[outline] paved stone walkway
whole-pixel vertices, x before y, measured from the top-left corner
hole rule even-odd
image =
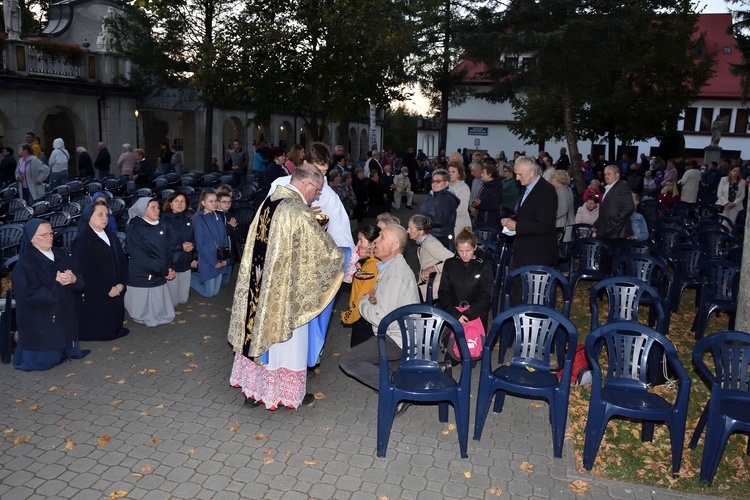
[[[180,307],[175,323],[152,329],[130,323],[131,335],[109,343],[88,342],[83,347],[93,350],[85,360],[74,360],[44,372],[25,373],[0,365],[0,499],[51,498],[100,499],[123,492],[131,499],[204,498],[330,499],[541,498],[575,498],[568,485],[579,478],[590,483],[587,498],[700,498],[679,493],[581,476],[575,472],[571,442],[565,445],[566,459],[553,459],[547,407],[533,407],[528,400],[508,397],[503,414],[489,416],[481,442],[469,440],[468,459],[460,460],[456,432],[438,421],[436,407],[414,406],[394,422],[386,459],[376,458],[377,394],[344,375],[336,365],[337,356],[349,345],[348,331],[334,320],[317,376],[308,381],[308,390],[321,396],[312,406],[272,412],[244,405],[240,391],[227,384],[233,355],[225,339],[232,291],[226,288],[216,297],[208,300],[191,293],[191,302]],[[337,300],[337,312],[348,296],[347,286]],[[520,469],[523,462],[533,465],[533,473]],[[469,437],[473,431],[473,409]]]

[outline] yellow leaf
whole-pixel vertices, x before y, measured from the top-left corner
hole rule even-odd
[[[322,430],[327,431],[331,430],[330,429],[329,427],[323,427]]]
[[[140,412],[140,416],[147,416],[148,414],[149,413],[145,411],[141,411],[143,412]]]
[[[205,340],[206,340],[213,338],[209,335],[204,335],[203,338]]]
[[[65,376],[66,378],[71,377],[75,375],[75,373],[70,373]]]
[[[38,410],[39,406],[40,405],[37,404],[30,406],[28,409],[32,411],[34,411]]]
[[[448,435],[449,433],[449,431],[447,430],[443,430],[440,432],[444,435]]]
[[[536,370],[536,369],[530,366],[526,365],[525,367],[527,371],[531,372],[535,372]]]
[[[105,374],[104,379],[109,379],[113,377],[112,375],[106,375]]]
[[[184,320],[178,320],[177,323],[180,324],[184,324],[188,321]]]
[[[183,369],[182,371],[183,373],[187,373],[192,372],[192,369],[188,368],[189,369]]]
[[[588,483],[584,481],[580,480],[573,480],[569,485],[570,490],[577,495],[584,495],[589,488],[590,487]]]
[[[239,427],[239,423],[238,422],[234,422],[234,424],[229,428],[230,432],[234,432],[237,431]]]
[[[263,440],[267,438],[268,437],[264,434],[256,434],[255,436],[254,434],[254,439],[257,440]]]
[[[266,457],[263,462],[265,463],[263,464],[269,464],[274,462],[275,460],[271,457]]]
[[[138,374],[145,374],[147,373],[147,369],[144,368],[144,369],[138,372]]]
[[[13,432],[14,430],[14,428],[7,428],[2,432],[5,434],[9,434]]]
[[[287,457],[290,457],[291,455],[291,453],[288,449],[285,453]]]
[[[226,308],[224,309],[228,312],[232,312],[232,309],[230,308]]]
[[[499,496],[502,494],[502,489],[499,487],[494,487],[489,490],[490,494],[494,495]]]
[[[87,364],[91,364],[94,362],[91,360],[87,360],[83,361],[83,363],[89,365]]]
[[[305,462],[304,463],[308,465],[315,465],[318,463],[314,460],[305,460]]]
[[[58,391],[58,388],[55,386],[53,386],[48,389],[49,392],[54,392]]]
[[[189,363],[188,366],[192,368],[198,368],[198,365],[194,363]]]
[[[448,427],[449,430],[454,430],[456,429],[456,425],[454,424],[449,424]]]
[[[152,466],[148,464],[141,468],[141,472],[150,472],[152,470]]]
[[[197,450],[195,449],[191,449],[187,451],[189,452],[187,453],[191,454],[196,453]]]
[[[157,446],[161,444],[161,442],[158,438],[154,437],[151,438],[153,444],[157,445]]]
[[[536,402],[532,402],[531,405],[532,407],[539,408],[543,407],[543,404]]]
[[[324,393],[320,392],[316,393],[315,392],[314,396],[316,400],[321,399],[325,399],[326,397]]]
[[[155,407],[159,409],[164,408],[164,404],[159,404],[161,405],[159,405]]]
[[[99,446],[104,446],[110,442],[112,438],[112,437],[108,435],[104,435],[100,437],[98,441]]]
[[[71,395],[71,394],[75,396],[77,396],[77,393],[73,392],[75,391],[69,390],[67,392],[66,390],[66,395]]]
[[[123,498],[129,493],[125,490],[117,490],[109,493],[109,497],[114,500],[115,499]]]
[[[144,475],[140,473],[131,473],[130,476],[135,477],[141,477]]]
[[[207,316],[207,314],[201,314],[200,313],[199,318],[206,318]]]
[[[530,473],[533,472],[534,468],[533,464],[531,464],[528,462],[525,461],[521,464],[520,469]]]
[[[148,373],[153,374],[151,373],[156,373],[156,370],[154,369],[150,369],[149,368]]]
[[[114,351],[112,352],[120,350],[120,347],[112,347],[112,351]]]
[[[181,315],[182,313],[182,311],[175,311],[176,316],[177,315]]]
[[[213,318],[218,318],[218,315],[214,314],[211,314],[210,317]]]
[[[165,364],[170,364],[171,362],[171,360],[165,360]]]
[[[125,384],[126,382],[125,378],[120,380],[116,383],[121,384]]]
[[[332,356],[336,357],[340,356],[340,353],[336,352],[332,354],[334,355]]]
[[[470,471],[466,471],[465,473],[464,471],[464,477],[467,478],[471,478],[471,476],[472,476]]]
[[[14,401],[17,403],[23,402],[29,399],[27,398],[19,398]]]
[[[123,402],[123,400],[115,400],[111,403],[113,406],[117,406]]]
[[[194,355],[194,353],[192,352],[183,352],[182,355],[186,357],[190,357]]]

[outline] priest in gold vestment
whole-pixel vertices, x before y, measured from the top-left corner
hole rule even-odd
[[[306,392],[308,349],[321,347],[309,345],[308,323],[322,312],[333,299],[342,281],[344,254],[329,235],[321,227],[309,206],[319,195],[326,180],[317,168],[304,165],[296,169],[288,186],[278,186],[259,208],[249,230],[237,281],[229,328],[228,339],[236,352],[229,384],[241,388],[246,398],[273,411],[280,405],[294,408],[312,401],[314,397]]]

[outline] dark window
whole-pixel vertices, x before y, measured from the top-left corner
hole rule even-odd
[[[701,111],[701,116],[700,120],[699,131],[704,132],[711,132],[711,126],[713,119],[713,108],[703,108]]]
[[[697,112],[697,108],[688,108],[685,112],[683,131],[687,132],[691,132],[695,131],[696,125]]]
[[[748,134],[748,109],[738,109],[737,111],[734,130],[734,133],[743,134]]]

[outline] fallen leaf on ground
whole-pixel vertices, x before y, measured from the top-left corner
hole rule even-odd
[[[66,375],[65,378],[71,377],[75,375],[75,373],[70,373]]]
[[[112,351],[116,351],[120,350],[120,347],[112,347]]]
[[[208,316],[205,314],[201,314],[200,313],[199,318],[205,318]]]
[[[271,448],[268,449],[264,451],[264,453],[266,456],[270,456],[273,452],[274,450]]]
[[[75,442],[70,438],[68,438],[66,442],[66,447],[65,445],[66,450],[73,450],[76,446]]]
[[[570,490],[577,495],[584,495],[589,488],[590,487],[588,483],[584,481],[580,480],[573,480],[569,485]]]
[[[305,460],[304,464],[305,463],[307,465],[315,465],[318,463],[314,460]]]
[[[156,371],[155,369],[154,369],[148,369],[148,373],[152,374],[157,372]]]
[[[194,355],[194,353],[192,352],[183,352],[182,355],[186,357],[190,357]]]
[[[125,378],[120,380],[116,383],[121,384],[125,384],[126,382]]]
[[[54,392],[58,391],[58,388],[55,386],[53,386],[48,389],[49,392]]]
[[[449,431],[447,430],[443,430],[442,429],[441,434],[446,435],[450,434],[449,433]]]
[[[21,436],[16,437],[14,440],[14,445],[17,445],[23,442],[29,442],[30,440],[30,436],[21,435]]]
[[[141,472],[150,472],[152,470],[152,466],[148,464],[141,468]]]
[[[113,406],[117,406],[123,402],[123,400],[115,400],[111,403]]]
[[[268,437],[264,434],[256,434],[255,436],[254,434],[254,439],[257,440],[262,440],[267,438]]]
[[[141,477],[144,475],[140,473],[131,473],[130,476],[135,477]]]
[[[14,432],[14,428],[7,428],[2,432],[5,434],[9,434],[13,432]]]
[[[178,320],[177,323],[180,324],[184,324],[188,321],[184,320]]]
[[[196,453],[198,451],[195,449],[189,449],[188,452],[190,454]]]
[[[544,405],[540,403],[536,402],[532,402],[531,405],[533,407],[538,408],[542,408]]]
[[[91,360],[87,360],[83,361],[83,363],[89,365],[87,364],[91,364],[94,362]]]
[[[192,372],[192,369],[188,368],[189,369],[183,369],[182,371],[183,373],[187,373]]]
[[[117,490],[109,493],[109,497],[112,499],[116,499],[123,498],[129,493],[125,490]]]
[[[140,412],[140,416],[147,416],[148,414],[149,413],[145,411],[141,411],[143,412]]]
[[[188,366],[192,368],[198,368],[198,365],[194,363],[189,363]]]
[[[286,456],[289,457],[291,456],[291,451],[287,450],[285,453]]]
[[[110,442],[112,438],[111,436],[107,435],[103,435],[98,439],[98,443],[100,446],[104,446]]]
[[[528,462],[524,461],[520,466],[520,469],[530,473],[533,472],[534,468],[533,464],[531,464]]]
[[[490,494],[497,495],[495,496],[500,496],[502,493],[502,489],[499,487],[494,487],[489,490]]]
[[[265,463],[263,464],[269,464],[274,462],[275,460],[271,457],[266,457],[263,462]]]
[[[336,357],[340,356],[340,353],[336,352],[332,354],[334,355],[332,356]]]
[[[164,408],[164,404],[159,404],[161,405],[156,406],[156,408],[160,408],[158,409]]]
[[[204,335],[203,338],[204,340],[208,340],[212,338],[210,335]]]
[[[154,437],[152,437],[151,441],[158,446],[161,442],[158,438]]]
[[[40,405],[37,404],[30,406],[28,409],[32,411],[34,411],[38,410],[39,406]]]
[[[109,379],[113,377],[112,375],[106,375],[105,374],[104,379]]]
[[[19,398],[14,401],[17,403],[23,402],[29,399],[27,398],[23,397],[25,398]]]
[[[237,431],[239,427],[239,423],[238,422],[234,422],[234,424],[229,428],[230,432],[234,432]]]
[[[316,393],[315,392],[314,396],[316,400],[321,399],[325,399],[326,397],[324,393],[320,392]]]
[[[466,471],[465,473],[464,471],[464,477],[467,478],[471,478],[471,476],[472,476],[470,471]]]
[[[448,426],[448,430],[454,430],[456,429],[456,425],[454,424],[449,424]]]
[[[66,393],[66,395],[71,395],[71,394],[75,396],[77,396],[77,393],[73,392],[75,391],[69,390]]]

